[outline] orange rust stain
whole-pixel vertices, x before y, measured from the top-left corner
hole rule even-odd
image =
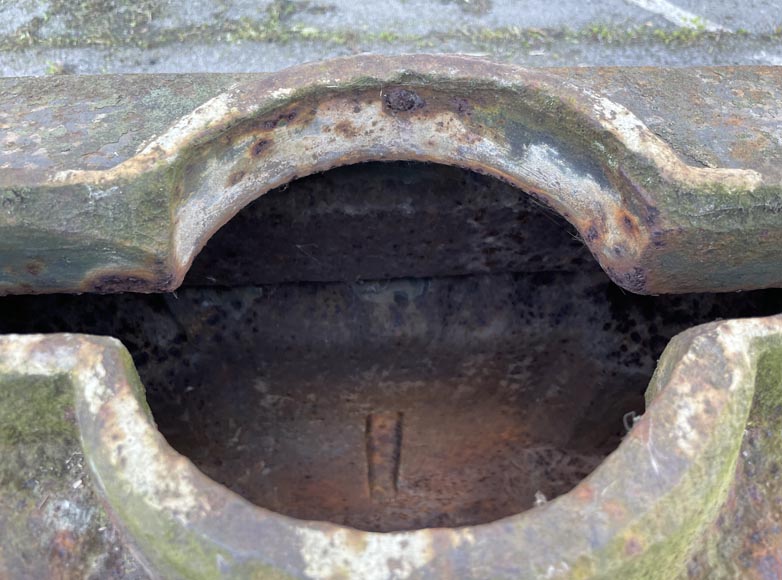
[[[575,497],[580,501],[586,503],[593,501],[595,494],[594,489],[590,486],[585,483],[581,483],[572,492]]]
[[[76,547],[76,540],[72,532],[65,530],[59,530],[56,534],[52,542],[52,547],[58,554],[67,555]]]
[[[626,515],[626,509],[624,505],[614,500],[610,500],[603,503],[602,510],[606,515],[613,520],[620,521],[624,519]]]
[[[50,578],[58,580],[63,580],[75,577],[71,568],[74,564],[78,563],[80,547],[77,539],[71,531],[67,530],[58,530],[51,542],[48,565]]]
[[[637,224],[635,219],[631,215],[623,211],[619,213],[619,222],[626,233],[633,236],[637,235],[638,229]]]
[[[337,123],[334,128],[336,132],[345,138],[351,139],[356,137],[360,133],[357,129],[349,120],[345,119]]]

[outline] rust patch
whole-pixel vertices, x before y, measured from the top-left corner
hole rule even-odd
[[[276,117],[262,121],[261,125],[263,129],[270,130],[274,129],[281,125],[287,125],[294,121],[297,118],[298,114],[297,110],[291,110],[291,111],[278,114]]]
[[[398,412],[382,412],[369,415],[366,422],[366,448],[368,472],[368,487],[373,500],[391,496],[396,493],[400,466],[402,438],[402,424],[403,414]]]
[[[594,501],[595,497],[595,493],[592,487],[586,482],[582,482],[582,483],[575,487],[572,492],[574,498],[581,502],[586,503],[590,503]]]
[[[458,97],[453,99],[453,103],[454,109],[458,114],[463,115],[470,115],[473,110],[473,106],[466,98]]]
[[[632,235],[636,233],[637,229],[633,221],[629,215],[624,214],[621,221],[623,229],[628,233]]]
[[[350,121],[346,119],[341,121],[334,126],[334,129],[337,133],[346,138],[354,138],[359,135],[359,131],[357,129]]]
[[[271,145],[272,141],[268,139],[261,139],[255,142],[251,148],[251,156],[256,157],[260,156],[267,148]]]
[[[41,274],[45,267],[45,263],[42,260],[38,259],[37,260],[33,260],[27,263],[25,267],[28,273],[33,276],[37,276]]]
[[[235,185],[241,181],[245,177],[246,173],[241,170],[235,172],[230,175],[227,181],[227,186],[230,187]]]
[[[312,100],[304,100],[295,104],[296,108],[284,108],[270,113],[268,117],[261,119],[250,119],[240,123],[225,134],[224,138],[233,143],[252,140],[252,144],[248,149],[248,155],[254,158],[266,153],[274,143],[274,133],[280,129],[289,128],[294,125],[298,126],[305,125],[313,120],[318,113],[318,107],[311,106]],[[323,132],[329,132],[331,128],[324,128]]]
[[[150,277],[143,270],[124,273],[106,273],[94,275],[86,280],[80,291],[104,294],[126,292],[134,292],[145,293],[167,291],[173,282],[173,275],[167,274],[158,278]]]
[[[643,294],[646,288],[647,280],[647,276],[644,269],[636,266],[624,271],[619,271],[610,267],[606,267],[606,272],[612,280],[622,287],[632,292]]]
[[[426,106],[425,100],[417,93],[408,89],[396,88],[388,91],[383,94],[383,102],[386,108],[394,112],[411,112],[422,108]]]
[[[52,578],[63,579],[75,577],[68,573],[69,569],[79,564],[78,559],[80,555],[80,544],[77,540],[76,536],[69,530],[63,529],[56,532],[51,544],[49,558],[49,570]]]

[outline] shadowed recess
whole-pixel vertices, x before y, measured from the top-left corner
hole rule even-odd
[[[492,178],[452,167],[412,163],[372,163],[342,168],[302,179],[266,194],[245,208],[208,242],[177,293],[160,295],[21,296],[0,298],[0,332],[79,332],[117,336],[128,347],[138,368],[158,427],[170,443],[208,475],[256,504],[284,514],[380,531],[478,524],[514,514],[568,491],[618,445],[634,415],[643,413],[643,394],[666,341],[682,330],[714,319],[767,315],[780,311],[780,291],[650,297],[629,294],[612,284],[566,221],[517,189]]]

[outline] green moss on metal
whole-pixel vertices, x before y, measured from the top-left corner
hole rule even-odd
[[[700,537],[717,516],[720,508],[725,501],[735,468],[740,444],[740,432],[735,429],[726,433],[722,440],[728,444],[717,453],[699,458],[699,465],[690,469],[679,485],[672,489],[670,496],[676,500],[662,499],[660,509],[636,522],[629,533],[623,537],[617,538],[607,552],[608,559],[600,569],[607,572],[595,578],[609,579],[620,577],[642,580],[654,580],[660,578],[678,578],[684,576],[690,555],[697,548]],[[645,549],[642,556],[634,559],[629,556],[629,543],[637,540]],[[624,563],[618,568],[611,569],[610,561]],[[659,519],[660,511],[667,516],[667,521]],[[655,530],[657,535],[649,535],[648,530]]]
[[[778,472],[782,463],[782,451],[779,445],[779,418],[782,414],[782,341],[777,337],[758,340],[756,347],[758,352],[752,405],[744,434],[739,468],[730,474],[732,483],[731,500],[724,505],[717,522],[698,539],[698,548],[693,556],[689,577],[693,579],[732,578],[765,578],[764,570],[776,569],[779,564],[779,554],[782,547],[782,536],[778,524],[782,509],[779,505],[782,489]]]
[[[748,423],[749,428],[757,425],[766,426],[769,420],[776,421],[782,409],[782,340],[767,339],[757,364],[756,383],[752,410]],[[782,456],[782,450],[775,442],[772,456]]]
[[[769,341],[753,346],[754,357],[759,355],[757,366],[757,380],[750,372],[743,383],[735,385],[736,395],[731,397],[732,407],[722,411],[724,418],[720,425],[721,433],[711,439],[716,445],[699,455],[676,486],[644,517],[639,519],[592,560],[581,562],[573,568],[572,579],[601,579],[626,578],[654,580],[658,578],[686,578],[688,562],[695,551],[702,548],[704,534],[714,522],[724,504],[734,477],[747,415],[753,403],[753,416],[767,397],[769,406],[776,408],[782,399],[782,350],[779,339],[771,340],[775,345],[773,350],[769,350]],[[684,354],[693,348],[692,338],[699,330],[693,329],[675,337],[662,356],[646,394],[648,406],[661,392],[662,387],[669,383],[671,374],[680,362]],[[773,390],[763,385],[767,375],[775,382]],[[639,448],[638,458],[645,456],[646,451]],[[774,362],[770,367],[767,361],[770,355]],[[720,534],[716,538],[723,541],[726,535]],[[774,393],[768,397],[764,391]],[[755,401],[751,403],[754,391]]]
[[[2,400],[0,407],[0,446],[18,446],[35,442],[42,442],[60,439],[67,436],[75,436],[76,432],[73,420],[73,401],[72,390],[61,376],[36,376],[19,375],[15,376],[3,376],[0,385]]]
[[[261,580],[289,580],[290,576],[260,562],[251,560],[236,560],[227,550],[219,548],[216,543],[203,538],[197,529],[186,526],[180,521],[167,517],[167,512],[157,510],[148,502],[146,497],[132,489],[125,480],[118,477],[103,477],[100,482],[108,502],[130,538],[135,543],[157,571],[167,578],[198,579],[207,580],[225,578],[251,578]],[[129,381],[134,399],[140,404],[149,422],[155,424],[131,355],[123,347],[120,354],[121,372]],[[84,449],[98,473],[113,473],[115,468],[105,462],[105,456],[99,448],[108,444],[85,437],[83,441]]]
[[[0,576],[6,573],[12,578],[37,578],[52,577],[75,578],[97,577],[109,579],[140,580],[146,577],[114,531],[93,490],[85,465],[75,420],[73,388],[66,375],[36,375],[5,374],[0,376],[0,525]]]

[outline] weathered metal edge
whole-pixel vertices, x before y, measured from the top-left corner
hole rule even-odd
[[[687,162],[628,108],[581,79],[456,56],[383,57],[366,55],[304,65],[231,87],[177,120],[161,135],[150,139],[137,154],[108,169],[35,171],[13,178],[25,185],[3,187],[3,267],[0,271],[0,293],[66,292],[167,291],[179,286],[192,260],[211,235],[245,205],[272,188],[298,177],[342,165],[372,160],[422,160],[456,165],[504,178],[545,202],[573,223],[606,272],[627,290],[642,293],[742,290],[782,285],[782,223],[782,181],[777,170],[697,166]]]
[[[782,316],[711,323],[676,336],[664,354],[650,386],[648,411],[616,450],[594,472],[569,493],[541,507],[490,524],[454,529],[434,529],[386,534],[363,532],[327,523],[299,521],[256,507],[202,474],[190,461],[176,453],[156,430],[129,355],[116,340],[78,335],[0,336],[0,373],[6,381],[22,375],[67,376],[75,391],[76,411],[85,457],[111,511],[155,573],[171,577],[329,578],[338,573],[350,578],[386,578],[391,565],[406,578],[456,577],[469,578],[613,578],[672,577],[684,573],[688,558],[719,513],[742,460],[738,453],[753,400],[769,394],[754,392],[759,359],[782,356]],[[771,480],[762,482],[765,493],[778,493],[778,484]],[[730,529],[735,538],[752,530]]]

